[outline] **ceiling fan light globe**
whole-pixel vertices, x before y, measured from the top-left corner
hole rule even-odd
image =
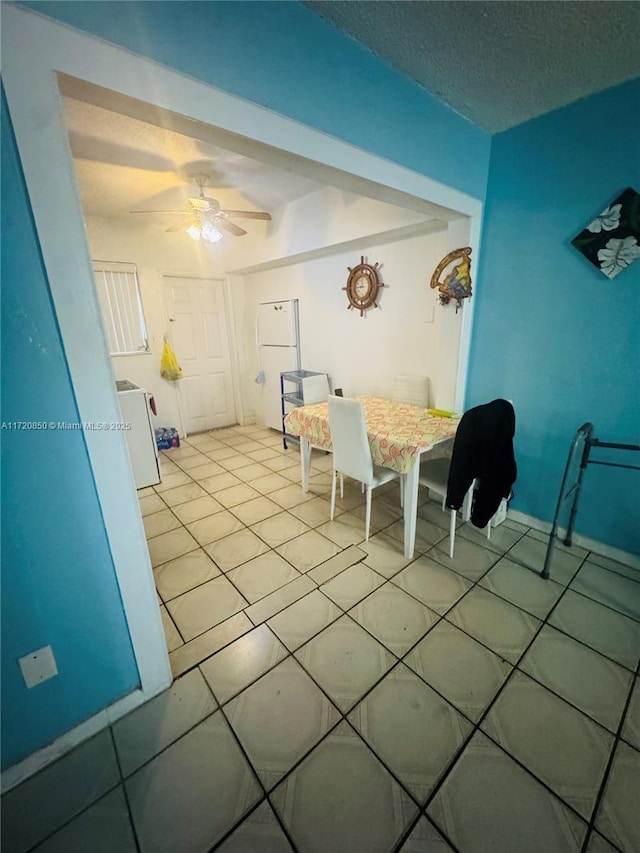
[[[201,236],[201,229],[198,225],[194,224],[186,229],[187,233],[192,239],[196,240],[200,240]]]
[[[202,225],[201,232],[201,236],[206,242],[213,243],[217,242],[222,239],[223,235],[221,231],[211,222],[206,222]]]

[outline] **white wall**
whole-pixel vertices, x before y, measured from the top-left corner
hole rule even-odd
[[[165,226],[132,219],[87,218],[87,231],[93,259],[130,262],[137,265],[151,353],[111,358],[115,378],[127,378],[154,393],[158,408],[157,425],[176,426],[183,433],[178,408],[178,385],[160,378],[160,359],[165,331],[170,332],[162,291],[162,274],[172,273],[217,278],[226,277],[230,287],[229,321],[237,339],[236,361],[240,375],[239,420],[260,420],[260,395],[264,390],[253,381],[260,367],[255,346],[255,313],[258,302],[292,298],[299,298],[303,367],[329,373],[335,387],[343,387],[345,394],[390,395],[395,373],[427,375],[431,381],[431,405],[453,410],[462,314],[456,314],[454,304],[443,308],[428,283],[434,268],[451,247],[446,223],[436,223],[419,213],[326,187],[273,213],[274,223],[251,222],[246,238],[227,237],[212,246],[199,245],[185,234],[164,232]],[[369,263],[379,263],[384,288],[380,291],[379,308],[370,308],[362,319],[355,310],[348,311],[345,291],[348,269],[359,263],[362,254]],[[428,233],[400,238],[403,229],[421,229]],[[261,270],[240,275],[228,271],[251,268]]]
[[[300,299],[301,352],[303,368],[330,373],[334,387],[342,387],[345,393],[390,396],[394,375],[400,373],[428,375],[432,383],[432,404],[445,409],[453,408],[457,362],[462,313],[456,315],[454,305],[440,307],[435,291],[428,289],[432,270],[449,250],[447,230],[370,247],[364,253],[369,264],[378,262],[385,287],[380,290],[379,308],[370,308],[362,318],[355,309],[347,310],[348,302],[344,291],[349,269],[361,261],[358,252],[351,250],[246,276],[244,295],[245,304],[244,339],[247,356],[247,371],[244,391],[247,416],[253,409],[259,417],[261,387],[253,381],[259,368],[254,341],[254,318],[257,304],[263,301],[294,298]]]
[[[141,291],[151,353],[112,357],[111,362],[115,379],[128,379],[152,393],[156,400],[158,415],[154,420],[158,426],[176,426],[182,433],[177,401],[177,383],[163,379],[160,375],[160,362],[165,331],[170,333],[170,326],[166,316],[162,291],[162,276],[169,273],[216,278],[224,278],[228,262],[229,245],[224,240],[214,245],[201,245],[182,233],[165,234],[164,227],[132,218],[112,219],[90,216],[85,219],[92,258],[105,261],[129,262],[136,264]]]
[[[369,239],[375,235],[429,221],[431,217],[419,212],[355,194],[333,187],[327,186],[292,202],[273,212],[273,221],[268,224],[250,222],[249,234],[231,245],[229,257],[230,269],[246,270],[251,267],[319,251],[325,248],[356,240]]]

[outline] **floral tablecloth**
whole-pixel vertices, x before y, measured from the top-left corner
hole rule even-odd
[[[364,396],[354,397],[364,404],[368,436],[374,464],[387,467],[400,473],[408,473],[420,452],[454,435],[460,419],[430,416],[424,408],[384,399]],[[296,408],[286,415],[284,422],[287,433],[305,438],[314,446],[328,450],[332,450],[328,419],[328,404],[325,402]]]

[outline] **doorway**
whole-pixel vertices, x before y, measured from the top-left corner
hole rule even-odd
[[[405,205],[449,222],[460,217],[470,217],[470,245],[478,256],[482,202],[385,159],[183,75],[140,56],[16,6],[3,8],[3,23],[9,34],[3,55],[3,80],[55,312],[81,421],[117,422],[119,415],[109,355],[95,330],[99,317],[96,297],[90,285],[91,272],[85,231],[72,170],[56,75],[63,74],[94,87],[110,102],[123,100],[122,112],[131,107],[157,115],[159,110],[186,117],[200,128],[214,127],[228,140],[258,140],[267,152],[293,166],[311,168],[316,175],[334,176],[360,193]],[[143,689],[126,700],[128,710],[167,686],[170,676],[146,545],[122,433],[85,432],[86,451],[90,462]],[[463,398],[473,306],[464,312],[458,391]],[[107,708],[111,719],[124,708]],[[24,51],[27,44],[38,45],[38,50]],[[104,725],[104,714],[94,723]]]
[[[227,316],[223,281],[174,275],[163,275],[163,289],[169,324],[170,341],[179,358],[183,373],[177,387],[180,416],[186,435],[235,424],[237,419],[233,391],[233,381]]]

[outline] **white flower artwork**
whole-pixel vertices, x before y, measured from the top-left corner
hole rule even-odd
[[[640,257],[640,248],[635,237],[629,236],[623,239],[611,239],[607,242],[606,247],[599,250],[597,254],[601,270],[607,277],[611,279],[618,275],[622,270],[631,265],[631,263]]]
[[[601,273],[610,280],[614,278],[640,257],[640,193],[629,187],[610,201],[608,206],[571,240],[571,244]]]
[[[614,204],[606,209],[587,226],[588,230],[593,233],[599,233],[602,231],[611,231],[616,229],[619,225],[622,206],[621,204]]]

